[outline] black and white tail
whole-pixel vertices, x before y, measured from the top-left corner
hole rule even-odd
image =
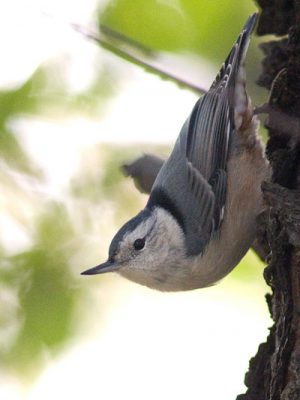
[[[241,66],[243,65],[249,44],[251,35],[255,27],[258,15],[259,14],[255,13],[249,17],[244,26],[237,40],[233,46],[229,54],[223,64],[217,76],[211,86],[210,90],[216,89],[221,91],[225,87],[232,84],[234,85]]]

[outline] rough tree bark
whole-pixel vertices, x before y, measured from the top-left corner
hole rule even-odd
[[[265,278],[273,293],[267,299],[271,315],[274,321],[266,343],[261,344],[256,355],[250,362],[249,370],[244,380],[248,389],[246,393],[238,396],[237,400],[300,400],[300,177],[299,173],[300,157],[300,0],[257,0],[261,10],[257,31],[257,35],[273,34],[284,37],[263,44],[262,49],[265,55],[263,62],[263,70],[258,83],[271,91],[269,102],[270,112],[265,124],[269,134],[269,140],[267,146],[267,154],[273,169],[272,183],[263,183],[262,188],[266,206],[266,210],[260,219],[259,239],[268,253],[267,259],[268,265],[265,270]]]

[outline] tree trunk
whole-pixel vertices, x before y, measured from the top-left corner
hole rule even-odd
[[[245,383],[248,389],[246,393],[238,396],[237,400],[300,400],[300,177],[299,173],[300,153],[300,0],[257,0],[261,10],[257,31],[258,35],[272,34],[281,35],[288,35],[288,37],[265,43],[261,46],[266,57],[263,61],[263,70],[258,83],[270,90],[269,114],[265,124],[269,134],[269,140],[267,146],[267,155],[273,169],[272,183],[263,183],[262,188],[266,205],[266,209],[260,219],[259,238],[263,247],[268,249],[267,266],[264,273],[266,281],[271,288],[272,294],[266,297],[274,324],[271,329],[267,341],[259,346],[257,354],[250,362],[249,372],[245,375]]]

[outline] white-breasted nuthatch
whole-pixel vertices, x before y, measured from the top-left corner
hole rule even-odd
[[[244,61],[250,38],[256,22],[257,14],[253,14],[249,18],[211,87],[207,93],[200,98],[182,128],[171,155],[164,163],[158,174],[151,191],[146,207],[119,230],[111,242],[108,261],[84,272],[85,276],[114,271],[131,280],[146,286],[165,291],[187,290],[209,286],[220,280],[232,270],[245,254],[253,242],[255,235],[256,218],[262,207],[261,183],[266,176],[268,168],[261,141],[257,136],[258,121],[253,114],[250,101],[245,90],[245,80]]]

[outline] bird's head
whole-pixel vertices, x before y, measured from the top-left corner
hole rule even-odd
[[[173,279],[176,274],[176,269],[185,258],[185,254],[184,233],[174,217],[169,212],[160,207],[156,207],[150,210],[146,208],[122,227],[113,238],[109,248],[109,256],[106,262],[84,272],[81,274],[88,275],[98,274],[108,272],[117,272],[128,279],[146,286],[163,290],[168,290],[168,280]]]

